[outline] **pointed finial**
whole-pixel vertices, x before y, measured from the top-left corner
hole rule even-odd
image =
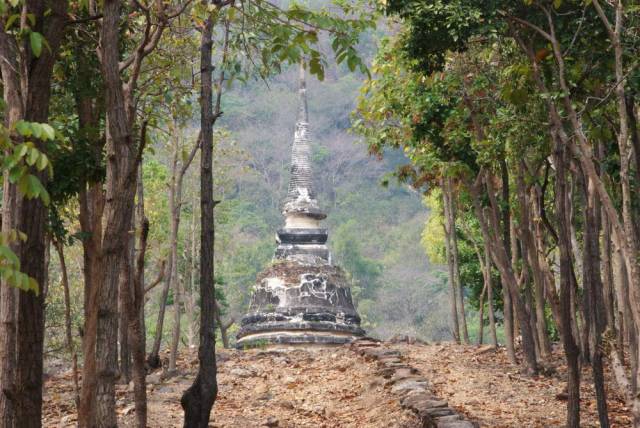
[[[298,122],[308,123],[308,109],[306,91],[306,77],[305,62],[303,58],[300,63],[299,72],[299,103]]]

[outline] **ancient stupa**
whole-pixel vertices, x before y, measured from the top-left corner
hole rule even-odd
[[[355,310],[346,278],[342,270],[332,264],[330,252],[327,246],[328,231],[319,224],[326,216],[319,207],[313,185],[310,151],[309,127],[304,65],[300,66],[299,108],[291,159],[291,175],[287,195],[283,205],[284,227],[277,231],[277,246],[272,264],[258,276],[251,299],[249,311],[241,320],[241,328],[237,335],[237,348],[275,345],[327,345],[347,343],[365,333],[360,327],[360,318]]]

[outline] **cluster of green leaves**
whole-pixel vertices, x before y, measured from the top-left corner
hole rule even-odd
[[[53,175],[53,169],[46,154],[39,150],[32,138],[42,141],[54,141],[56,133],[51,125],[21,120],[15,123],[15,131],[25,140],[18,144],[12,144],[10,140],[5,140],[4,149],[9,150],[7,155],[3,156],[2,163],[3,170],[7,171],[9,180],[12,184],[16,184],[20,193],[28,199],[39,198],[48,205],[50,200],[49,195],[39,178],[30,172],[34,167],[38,172],[47,169],[49,174]]]
[[[361,35],[375,27],[375,15],[362,10],[356,11],[349,2],[337,1],[330,7],[309,7],[296,2],[283,6],[264,0],[253,0],[232,5],[226,8],[218,9],[212,5],[196,3],[192,9],[192,17],[197,25],[201,25],[208,16],[213,14],[220,28],[229,27],[229,44],[232,48],[223,69],[236,78],[245,80],[255,73],[263,77],[281,72],[285,65],[297,64],[303,60],[307,62],[311,73],[323,81],[327,63],[325,55],[319,48],[321,33],[327,34],[331,41],[330,45],[338,64],[345,63],[351,71],[358,70],[363,73],[369,73],[366,64],[358,53],[357,45]]]
[[[0,0],[0,16],[5,17],[4,26],[4,31],[15,35],[18,39],[28,41],[27,45],[30,47],[32,54],[36,57],[40,57],[44,47],[50,50],[48,42],[40,32],[33,30],[36,26],[36,17],[32,12],[25,15],[26,20],[21,20],[22,15],[21,8],[22,0]]]
[[[47,191],[34,171],[52,174],[52,168],[48,158],[36,145],[35,140],[44,142],[52,141],[57,137],[54,129],[47,124],[19,120],[10,130],[0,125],[0,163],[5,174],[5,178],[15,185],[21,196],[29,199],[38,198],[48,205],[50,199]],[[14,243],[20,241],[25,242],[27,237],[21,231],[11,230],[0,235],[0,278],[9,284],[26,291],[31,290],[38,293],[38,284],[34,279],[21,272],[19,259],[10,246]]]

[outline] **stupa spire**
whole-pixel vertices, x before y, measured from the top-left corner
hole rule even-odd
[[[292,148],[290,178],[287,195],[284,202],[283,213],[286,218],[288,213],[302,213],[318,219],[326,218],[325,214],[320,211],[313,183],[313,176],[311,162],[311,144],[309,128],[308,108],[306,92],[305,66],[303,60],[300,64],[299,79],[299,105],[297,121],[295,128],[294,140]]]
[[[304,60],[302,60],[300,64],[299,71],[299,87],[298,91],[299,99],[299,109],[297,121],[299,123],[309,123],[308,114],[308,107],[306,89],[306,72]]]
[[[249,311],[241,320],[241,328],[237,335],[239,348],[270,345],[344,344],[364,335],[358,314],[355,309],[347,279],[340,268],[332,264],[329,250],[327,246],[328,231],[319,224],[326,216],[318,207],[312,179],[311,156],[304,62],[300,68],[299,91],[299,107],[291,158],[291,178],[283,209],[286,224],[276,232],[277,245],[273,264],[260,274],[252,293]]]

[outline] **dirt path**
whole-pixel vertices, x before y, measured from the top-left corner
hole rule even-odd
[[[220,389],[211,427],[229,427],[246,428],[266,426],[289,427],[351,427],[355,428],[384,427],[419,427],[418,417],[400,407],[397,396],[384,386],[386,380],[378,375],[376,363],[368,362],[347,347],[329,349],[270,351],[220,351],[219,374]],[[485,427],[564,427],[566,404],[564,392],[564,367],[559,349],[555,353],[545,377],[529,378],[520,374],[517,367],[508,364],[505,351],[479,353],[477,347],[449,344],[383,344],[384,348],[399,350],[405,362],[419,370],[421,375],[427,378],[431,390],[451,407]],[[179,360],[180,375],[162,380],[158,371],[149,376],[149,427],[181,427],[183,414],[179,402],[182,393],[192,382],[197,362],[193,353]],[[66,371],[46,381],[44,427],[74,427],[76,421],[70,373]],[[583,370],[581,427],[597,427],[597,414],[589,370]],[[628,427],[632,424],[629,413],[613,386],[610,374],[606,372],[612,428]],[[120,426],[132,426],[134,414],[131,393],[127,386],[119,385],[117,392]]]
[[[556,349],[550,369],[550,375],[533,379],[521,375],[517,368],[508,363],[505,351],[478,353],[478,347],[448,344],[426,346],[399,344],[390,347],[399,351],[407,358],[407,362],[418,369],[430,382],[435,393],[448,401],[450,405],[485,427],[560,427],[565,425],[566,412],[565,377],[566,366],[562,364],[561,351]],[[581,427],[598,427],[595,400],[589,368],[585,368],[582,373],[581,404]],[[631,427],[631,419],[622,399],[615,389],[610,373],[606,372],[609,411],[612,427]]]
[[[376,367],[345,347],[332,349],[274,351],[222,352],[219,367],[219,393],[214,412],[212,427],[231,427],[244,428],[266,426],[291,427],[417,427],[419,422],[412,413],[401,408],[396,398],[383,388],[383,379],[375,375]],[[181,427],[183,414],[179,401],[182,393],[190,384],[195,372],[195,356],[180,360],[181,375],[160,382],[157,374],[149,377],[149,421],[149,427]],[[45,427],[75,427],[75,419],[69,374],[48,380],[45,407]],[[118,410],[121,417],[120,426],[132,426],[134,412],[130,394],[122,385],[118,390]]]

